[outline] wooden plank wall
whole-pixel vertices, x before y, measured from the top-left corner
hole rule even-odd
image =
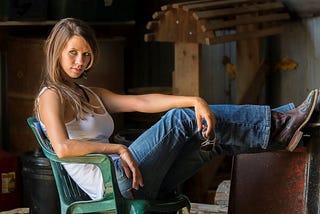
[[[286,28],[281,36],[275,37],[270,41],[271,51],[274,60],[279,60],[280,58],[287,57],[291,59],[297,63],[297,68],[293,70],[283,71],[277,71],[273,72],[268,81],[268,99],[271,105],[275,106],[287,103],[292,101],[296,104],[298,104],[304,100],[307,93],[314,88],[320,88],[320,30],[320,18],[310,18],[290,23]]]
[[[234,103],[236,99],[236,95],[235,90],[236,85],[235,80],[228,79],[229,78],[224,65],[223,62],[224,55],[230,58],[231,63],[236,63],[236,45],[235,41],[230,43],[219,44],[213,45],[202,45],[202,59],[201,64],[202,70],[201,83],[200,85],[201,89],[202,97],[206,99],[208,103],[216,104],[229,103]]]

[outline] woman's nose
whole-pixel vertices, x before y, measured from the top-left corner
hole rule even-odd
[[[81,65],[83,65],[84,59],[83,61],[83,56],[79,54],[80,55],[77,55],[75,60],[76,64]]]

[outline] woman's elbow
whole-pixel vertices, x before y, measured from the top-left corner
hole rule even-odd
[[[67,150],[66,146],[62,145],[59,145],[57,146],[54,147],[55,154],[56,152],[57,157],[61,159],[61,158],[65,158],[70,157],[69,153],[68,152],[68,148]]]

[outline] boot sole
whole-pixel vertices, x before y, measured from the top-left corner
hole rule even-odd
[[[318,90],[314,90],[314,94],[313,97],[314,99],[308,115],[305,120],[298,128],[295,132],[286,149],[291,152],[296,148],[300,141],[303,135],[303,132],[301,130],[308,122],[311,117],[312,114],[315,107],[319,91]]]

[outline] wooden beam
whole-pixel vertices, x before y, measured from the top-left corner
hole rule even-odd
[[[256,38],[269,36],[278,34],[282,32],[283,31],[283,27],[281,26],[275,26],[277,27],[273,27],[265,29],[247,30],[249,31],[239,32],[237,29],[237,33],[229,35],[218,36],[214,37],[209,37],[205,39],[205,44],[215,44],[229,42],[234,41],[238,41],[243,40]]]
[[[275,21],[286,20],[290,19],[290,15],[286,13],[278,13],[280,14],[276,14],[264,15],[258,16],[254,18],[250,17],[248,17],[241,19],[228,20],[219,22],[206,22],[205,25],[201,26],[201,29],[205,32],[213,30],[225,29],[235,27],[239,25],[254,24],[259,23],[270,22]]]
[[[205,20],[200,20],[198,21],[194,19],[191,13],[188,13],[182,10],[172,9],[174,10],[167,11],[162,19],[156,21],[159,21],[159,26],[153,30],[156,35],[155,40],[159,41],[174,42],[185,42],[204,43],[204,38],[211,36],[212,32],[204,32],[201,30],[201,26],[204,25]],[[147,26],[151,28],[151,23]]]
[[[221,1],[199,1],[195,2],[198,4],[189,4],[183,5],[182,9],[186,11],[195,11],[200,10],[200,11],[212,9],[217,8],[232,6],[232,7],[243,4],[248,3],[252,3],[255,1],[251,0],[225,0]]]
[[[163,11],[167,11],[171,9],[172,9],[172,5],[170,3],[169,5],[165,5],[161,6],[161,10]]]
[[[152,30],[157,29],[160,23],[159,21],[149,21],[146,26],[146,27],[148,30]]]
[[[144,37],[144,41],[146,42],[150,42],[155,41],[155,36],[156,38],[155,33],[148,33],[150,34],[145,34]]]
[[[200,96],[200,77],[201,65],[200,61],[201,57],[201,44],[193,43],[181,43],[177,42],[175,45],[175,69],[173,73],[173,94],[180,95],[196,96]]]
[[[153,19],[160,19],[164,16],[165,12],[163,11],[158,11],[154,12],[154,14],[152,16]]]
[[[190,1],[182,2],[174,3],[173,2],[172,7],[178,9],[176,8],[181,8],[186,5],[192,4],[196,4],[200,3],[209,2],[211,1],[212,3],[212,0],[193,0],[195,1]]]
[[[223,9],[212,10],[202,11],[196,11],[192,14],[196,20],[203,19],[209,19],[225,17],[238,15],[251,13],[264,11],[268,11],[278,9],[282,9],[284,5],[280,2],[273,2],[271,3],[266,3],[239,7]]]

